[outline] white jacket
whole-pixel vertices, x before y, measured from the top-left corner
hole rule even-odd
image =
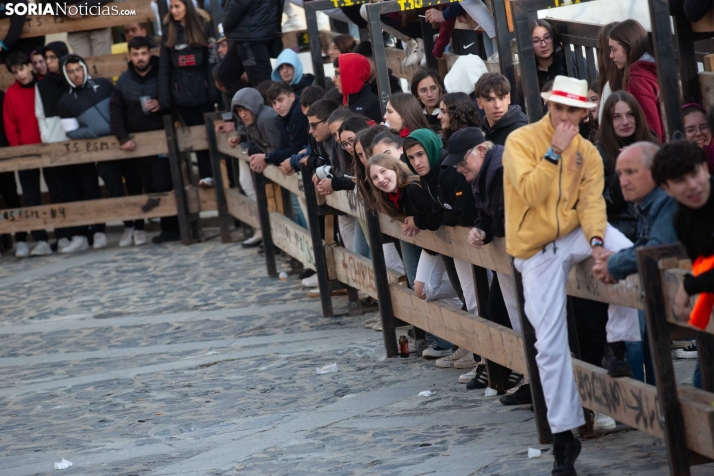
[[[38,88],[35,86],[35,113],[40,130],[42,143],[51,143],[67,141],[70,139],[65,135],[65,130],[58,115],[57,116],[46,118],[41,97]]]

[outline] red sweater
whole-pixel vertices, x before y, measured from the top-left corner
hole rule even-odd
[[[8,89],[5,94],[3,106],[3,117],[6,136],[10,146],[37,144],[42,142],[38,123],[35,113],[35,91],[34,82],[27,86],[21,86],[16,80]]]
[[[659,100],[659,88],[655,63],[650,61],[642,60],[633,63],[630,67],[630,74],[626,90],[634,96],[642,108],[649,128],[654,131],[660,141],[664,140],[665,133],[664,128]]]

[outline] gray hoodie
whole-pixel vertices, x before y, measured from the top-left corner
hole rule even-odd
[[[288,142],[288,137],[283,122],[276,112],[270,107],[265,105],[263,98],[259,91],[253,88],[245,88],[238,91],[234,96],[231,102],[231,108],[238,124],[243,124],[236,112],[236,107],[242,107],[251,111],[254,116],[254,123],[246,127],[247,131],[251,139],[255,144],[263,153],[267,153],[285,146]]]

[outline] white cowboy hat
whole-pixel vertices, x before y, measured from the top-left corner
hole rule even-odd
[[[552,91],[541,93],[542,98],[547,101],[560,103],[569,106],[588,109],[596,107],[597,103],[587,102],[588,81],[563,76],[556,76],[553,85]]]

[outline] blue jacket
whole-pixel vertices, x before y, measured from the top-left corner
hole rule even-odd
[[[278,82],[282,81],[279,71],[280,67],[284,64],[291,65],[294,69],[294,75],[290,83],[298,100],[303,89],[311,85],[314,81],[314,75],[303,73],[303,66],[297,54],[293,50],[288,48],[282,51],[276,60],[274,69],[271,74],[271,80]]]
[[[302,112],[299,102],[295,100],[287,116],[282,118],[288,137],[288,144],[284,144],[281,148],[272,151],[266,155],[265,159],[267,163],[278,166],[286,159],[290,158],[294,154],[296,154],[307,146],[309,142],[308,136],[309,122],[307,118]]]
[[[622,250],[612,255],[608,260],[608,271],[612,277],[619,280],[638,272],[637,262],[635,250],[638,247],[676,243],[678,239],[673,224],[673,220],[677,207],[677,202],[659,187],[655,187],[636,207],[638,214],[637,239],[633,247]]]

